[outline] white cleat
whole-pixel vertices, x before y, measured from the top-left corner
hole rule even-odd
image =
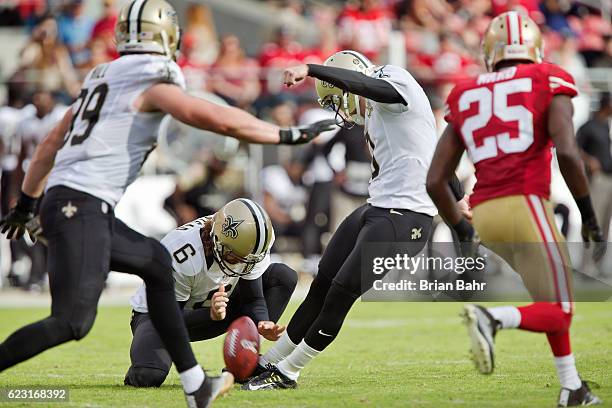
[[[472,358],[479,372],[483,374],[490,374],[494,371],[495,349],[494,340],[497,330],[499,324],[486,309],[479,305],[465,305],[461,315],[463,322],[467,328],[470,339],[471,352]]]

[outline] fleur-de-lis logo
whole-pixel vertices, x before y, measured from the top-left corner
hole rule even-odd
[[[67,218],[72,218],[74,215],[78,210],[79,209],[75,206],[69,201],[65,206],[61,208],[61,210],[66,217]]]
[[[245,221],[243,220],[234,220],[231,215],[227,215],[222,225],[222,229],[221,231],[225,236],[233,239],[237,238],[238,234],[237,228]]]

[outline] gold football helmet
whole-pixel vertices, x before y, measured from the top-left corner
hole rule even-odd
[[[239,198],[228,203],[214,214],[211,234],[213,241],[213,256],[225,275],[234,277],[246,275],[251,272],[256,264],[264,259],[273,241],[273,229],[271,221],[267,213],[260,205],[249,199]]]
[[[327,82],[316,79],[315,81],[316,91],[319,97],[318,102],[323,108],[332,109],[341,116],[344,121],[363,125],[365,120],[365,112],[361,112],[359,100],[359,96],[344,91]],[[373,72],[374,64],[366,57],[358,52],[350,50],[344,50],[336,53],[329,57],[324,63],[325,66],[335,67],[357,71],[361,72],[367,75]]]
[[[120,54],[152,53],[164,55],[175,60],[180,43],[181,34],[176,11],[171,4],[164,0],[134,0],[127,3],[120,12],[115,30],[117,49]]]
[[[498,63],[502,61],[516,60],[521,61],[530,61],[534,63],[538,63],[542,62],[543,54],[543,42],[541,33],[536,23],[527,16],[519,14],[515,11],[510,11],[499,15],[492,20],[484,36],[483,43],[483,48],[485,63],[488,71],[493,71]]]

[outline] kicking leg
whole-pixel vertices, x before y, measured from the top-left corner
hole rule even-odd
[[[331,282],[342,265],[353,249],[355,241],[346,237],[357,237],[362,225],[362,216],[369,206],[365,205],[353,211],[341,224],[328,245],[319,264],[319,270],[311,285],[307,295],[294,314],[289,323],[285,334],[260,358],[260,364],[265,365],[269,363],[275,364],[288,355],[295,349],[319,314],[331,285]]]
[[[409,239],[406,235],[415,228],[422,229],[421,239],[410,241],[419,244],[411,246],[409,255],[416,255],[424,246],[431,229],[431,217],[409,211],[392,213],[384,209],[370,207],[365,214],[365,223],[358,234],[354,248],[346,259],[337,273],[324,300],[323,306],[302,340],[290,354],[267,372],[254,379],[242,388],[248,389],[291,388],[296,386],[295,381],[303,367],[329,345],[338,334],[346,316],[357,298],[367,289],[362,286],[361,256],[365,243],[402,242]]]

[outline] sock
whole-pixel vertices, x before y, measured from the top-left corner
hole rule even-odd
[[[569,330],[559,332],[551,333],[547,333],[547,338],[552,351],[555,357],[560,357],[569,355],[572,353],[571,346],[570,335]]]
[[[299,376],[301,369],[320,353],[320,352],[307,345],[304,340],[300,342],[300,343],[292,353],[283,360],[277,364],[278,369],[284,374],[292,380],[296,380]]]
[[[558,377],[562,388],[566,388],[571,390],[575,390],[581,387],[582,383],[577,371],[575,364],[575,359],[572,353],[568,355],[554,358],[556,368]]]
[[[185,371],[179,373],[180,379],[183,385],[185,393],[189,394],[194,392],[198,390],[202,384],[205,378],[204,372],[200,365],[196,365],[191,368]]]
[[[286,331],[277,341],[272,348],[269,349],[264,355],[260,357],[259,363],[262,367],[268,364],[268,363],[275,364],[284,359],[288,356],[296,349],[297,345],[292,342]]]
[[[500,307],[495,307],[487,309],[495,319],[501,323],[501,328],[505,329],[518,328],[520,324],[521,320],[521,314],[517,308],[513,306],[502,306]]]
[[[536,332],[556,333],[568,330],[571,322],[572,314],[564,312],[560,304],[549,303],[545,302],[537,302],[526,306],[522,306],[517,308],[521,314],[520,329]]]

